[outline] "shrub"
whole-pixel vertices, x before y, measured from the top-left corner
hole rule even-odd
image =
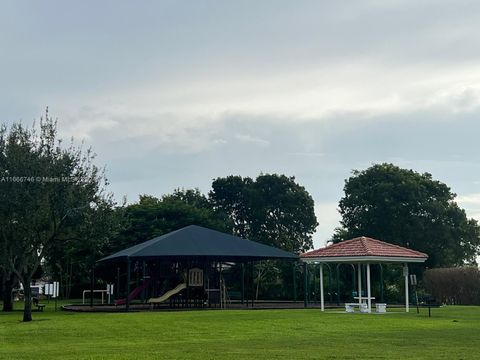
[[[480,305],[480,271],[477,267],[469,266],[467,267],[441,268],[427,270],[424,274],[424,285],[426,290],[439,301],[445,304],[468,305]]]

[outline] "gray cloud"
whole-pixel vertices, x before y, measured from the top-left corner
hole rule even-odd
[[[362,169],[376,162],[386,161],[432,174],[466,199],[477,199],[480,168],[477,158],[480,104],[480,47],[474,46],[480,34],[479,1],[413,0],[394,1],[374,0],[340,2],[324,1],[260,1],[224,2],[211,0],[185,3],[170,1],[87,1],[72,3],[56,0],[47,2],[21,1],[3,4],[0,16],[0,44],[4,50],[0,59],[0,100],[2,122],[29,121],[40,116],[47,104],[59,118],[62,135],[83,138],[97,151],[99,163],[106,164],[113,189],[119,197],[126,193],[131,201],[141,193],[160,195],[177,187],[198,187],[207,192],[213,177],[234,174],[254,176],[261,172],[277,172],[295,176],[314,195],[321,224],[317,244],[329,237],[337,219],[334,206],[342,195],[343,180],[349,176],[351,169]],[[478,216],[478,206],[462,201],[471,216]]]

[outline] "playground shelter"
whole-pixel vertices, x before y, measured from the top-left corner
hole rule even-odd
[[[173,288],[159,297],[152,297],[149,302],[162,302],[183,291],[187,300],[196,293],[203,293],[207,291],[209,295],[216,291],[222,302],[222,264],[242,264],[241,283],[241,302],[244,303],[245,297],[245,287],[244,264],[252,263],[258,261],[276,259],[297,261],[299,256],[270,246],[195,225],[191,225],[128,248],[101,259],[98,263],[109,266],[114,266],[120,264],[126,264],[126,298],[123,304],[128,312],[132,298],[139,294],[130,291],[132,264],[142,264],[144,275],[148,272],[147,266],[153,267],[157,266],[157,271],[161,268],[161,264],[169,264],[169,266],[181,266],[186,274],[184,281]],[[149,285],[148,278],[155,275],[151,273],[142,279],[143,285],[136,288],[140,293]],[[199,306],[204,304],[204,299],[196,298],[195,304]]]
[[[320,288],[321,310],[324,311],[323,265],[332,263],[337,264],[356,264],[358,267],[357,273],[358,279],[358,304],[361,305],[362,301],[366,301],[368,308],[368,312],[371,312],[371,302],[373,298],[371,292],[371,284],[370,265],[375,264],[390,263],[403,265],[403,273],[405,285],[405,306],[406,312],[409,312],[409,280],[408,263],[424,263],[428,257],[427,254],[407,248],[366,237],[360,237],[344,241],[319,249],[314,250],[301,254],[300,257],[305,267],[309,264],[320,264]],[[366,266],[366,296],[362,296],[362,265]]]

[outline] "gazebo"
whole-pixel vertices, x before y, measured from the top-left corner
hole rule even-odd
[[[320,264],[320,288],[321,310],[324,311],[323,265],[331,263],[341,264],[339,263],[357,264],[358,268],[358,302],[361,306],[362,300],[366,300],[368,308],[368,312],[371,312],[371,287],[370,264],[394,263],[403,264],[403,272],[405,284],[405,308],[407,313],[409,310],[408,263],[424,263],[428,257],[427,254],[407,248],[366,237],[359,237],[353,239],[340,242],[323,248],[310,251],[300,255],[301,261],[307,264]],[[362,297],[362,283],[361,268],[362,264],[366,264],[366,288],[367,296]]]
[[[219,289],[221,288],[222,264],[229,263],[238,263],[242,264],[271,259],[298,260],[298,255],[256,242],[195,225],[191,225],[117,252],[98,261],[102,264],[126,267],[126,297],[123,303],[128,311],[134,291],[130,292],[130,279],[132,267],[132,263],[136,263],[138,268],[143,265],[144,276],[147,264],[149,269],[143,281],[145,285],[138,286],[138,293],[150,285],[144,280],[157,276],[163,265],[173,267],[187,273],[187,278],[175,289],[170,290],[171,295],[190,287],[198,293],[209,291],[212,285]],[[241,289],[242,304],[244,297],[244,274],[242,265]],[[117,279],[121,278],[118,267],[118,274]],[[159,302],[164,300],[159,296]],[[168,298],[168,291],[164,297]]]

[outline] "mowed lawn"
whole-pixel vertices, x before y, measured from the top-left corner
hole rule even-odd
[[[171,312],[102,313],[83,313],[55,312],[50,304],[44,313],[34,313],[34,322],[21,323],[21,312],[6,314],[0,312],[0,359],[229,359],[415,359],[480,359],[480,307],[446,307],[433,310],[433,318],[428,318],[426,309],[421,309],[421,314],[417,315],[414,308],[411,314],[397,312],[383,315],[369,314],[348,314],[331,311],[322,314],[318,309],[292,310],[247,310],[225,311],[214,310]]]

